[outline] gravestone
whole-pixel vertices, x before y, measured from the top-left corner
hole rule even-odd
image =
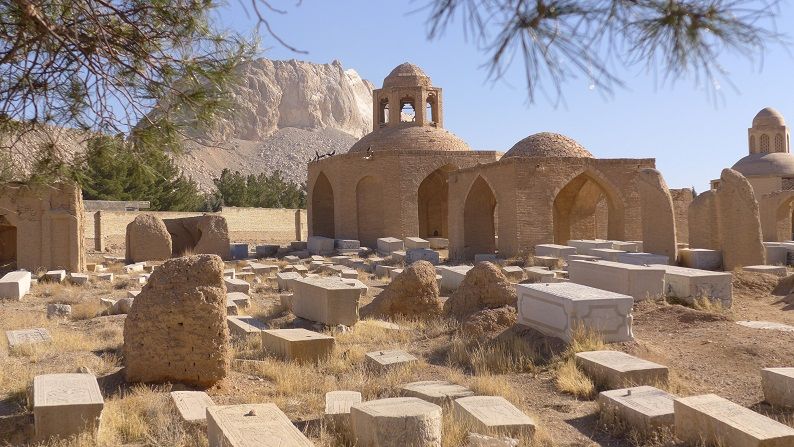
[[[501,396],[470,396],[456,399],[454,403],[454,411],[456,416],[474,431],[480,433],[518,436],[522,435],[529,436],[534,433],[535,421]]]
[[[334,346],[334,338],[324,334],[303,329],[271,329],[273,330],[262,330],[262,341],[263,349],[272,353],[288,361],[309,362],[317,361],[330,356]]]
[[[379,371],[386,371],[396,367],[401,367],[415,364],[419,361],[416,357],[402,350],[385,350],[366,353],[366,364]]]
[[[230,255],[231,259],[235,260],[239,260],[246,259],[249,255],[249,248],[248,244],[240,243],[234,243],[230,245]]]
[[[612,241],[612,248],[616,250],[620,250],[626,252],[637,252],[641,251],[641,247],[637,242],[617,241]]]
[[[56,282],[58,283],[63,282],[66,277],[66,270],[52,270],[46,272],[39,280],[43,282]]]
[[[606,248],[604,249],[592,249],[591,251],[592,255],[604,260],[616,262],[618,261],[618,255],[627,252],[620,250]]]
[[[238,307],[242,307],[244,308],[250,306],[250,296],[244,293],[238,292],[231,292],[227,294],[227,300],[231,301]]]
[[[362,402],[362,396],[360,392],[354,391],[332,391],[325,394],[325,415],[331,422],[340,426],[347,424],[350,418],[350,410],[353,405],[358,404]]]
[[[732,274],[728,272],[720,272],[665,265],[651,265],[665,270],[665,294],[670,297],[675,297],[690,304],[694,304],[695,300],[704,298],[720,302],[723,307],[728,308],[732,307]]]
[[[406,251],[405,260],[405,264],[408,265],[418,261],[425,261],[429,262],[434,265],[438,265],[440,262],[440,257],[438,252],[434,250],[427,248],[411,248]]]
[[[15,271],[5,274],[0,280],[0,299],[4,298],[20,300],[23,297],[30,291],[31,285],[31,273],[26,271]]]
[[[519,282],[523,280],[525,275],[524,269],[518,266],[506,266],[502,268],[502,271],[509,281],[514,282]]]
[[[592,249],[612,249],[614,244],[610,241],[602,240],[569,240],[566,245],[576,248],[576,254],[585,255],[593,255],[591,252]]]
[[[190,423],[201,423],[206,421],[206,408],[215,405],[212,399],[204,391],[173,391],[169,393],[183,421]]]
[[[206,413],[209,447],[251,447],[267,445],[283,447],[310,447],[314,445],[292,423],[289,419],[274,403],[249,404],[207,407]]]
[[[618,255],[618,262],[629,264],[638,265],[665,264],[669,264],[669,259],[667,256],[641,252],[636,252],[634,253],[624,253]]]
[[[295,272],[281,272],[276,274],[277,284],[280,291],[289,291],[293,290],[295,281],[301,279],[302,277],[299,273]]]
[[[430,242],[422,238],[416,237],[406,237],[404,240],[404,244],[406,251],[413,249],[430,249]]]
[[[415,397],[439,405],[444,405],[458,398],[472,396],[474,392],[463,386],[446,381],[437,380],[413,382],[402,386],[401,391],[404,396]]]
[[[397,238],[389,237],[377,239],[377,251],[382,255],[389,255],[396,251],[400,251],[404,249],[404,244],[402,240]]]
[[[9,350],[17,349],[27,345],[34,345],[44,343],[48,343],[52,341],[52,339],[47,329],[43,328],[37,328],[33,329],[11,330],[5,332],[8,342]]]
[[[318,236],[312,236],[308,238],[307,248],[309,255],[315,255],[328,256],[333,254],[335,246],[335,241],[334,239]]]
[[[255,248],[255,253],[258,258],[266,258],[276,256],[280,247],[279,245],[274,245],[267,244],[263,245],[257,245]]]
[[[696,269],[717,271],[721,269],[722,265],[722,255],[721,251],[708,249],[696,248],[688,248],[679,250],[679,257],[681,266]]]
[[[673,428],[674,422],[674,403],[675,396],[652,386],[640,386],[601,392],[598,397],[598,403],[602,413],[614,416],[628,425],[631,430],[647,435],[656,430]]]
[[[535,257],[552,257],[558,259],[566,259],[568,256],[577,254],[577,248],[572,246],[553,244],[541,244],[535,246]]]
[[[555,276],[554,272],[545,267],[526,267],[525,270],[526,277],[529,282],[553,282]]]
[[[354,325],[359,320],[358,307],[361,291],[357,288],[336,279],[321,277],[316,278],[303,278],[293,281],[294,296],[292,302],[292,311],[295,316],[333,326],[340,324],[348,326]]]
[[[570,260],[568,266],[568,275],[572,282],[600,289],[631,296],[637,301],[655,298],[664,296],[664,286],[665,270],[661,268],[633,265],[608,261],[578,261]]]
[[[742,270],[748,272],[762,273],[771,274],[777,276],[784,277],[788,275],[788,269],[783,265],[756,265],[752,266],[746,266],[742,267]]]
[[[86,432],[95,433],[99,428],[104,401],[96,379],[92,374],[47,374],[35,376],[33,380],[33,408],[35,435],[38,440],[44,440],[53,436],[60,437],[66,437]]]
[[[268,325],[265,323],[253,317],[247,316],[227,316],[227,323],[231,337],[245,337],[249,335],[259,335],[262,330],[268,329]]]
[[[442,410],[440,406],[412,397],[403,397],[374,400],[351,406],[351,429],[357,445],[361,447],[441,447],[442,429]]]
[[[227,292],[238,292],[246,294],[250,293],[250,285],[248,282],[241,279],[236,279],[225,278],[224,282],[225,282]]]
[[[97,279],[101,281],[113,282],[114,278],[114,274],[112,273],[102,273],[97,275]]]
[[[449,245],[449,240],[446,238],[432,237],[427,239],[430,245],[429,248],[434,249],[447,249]]]
[[[83,285],[87,284],[89,280],[89,276],[88,274],[78,273],[70,273],[69,276],[69,282],[75,285]]]
[[[787,367],[783,368],[766,368],[761,370],[761,377],[762,387],[766,401],[775,406],[789,408],[794,408],[794,367]]]
[[[575,354],[576,363],[595,383],[603,385],[611,389],[642,385],[659,385],[667,382],[668,376],[668,368],[664,366],[618,351],[602,350],[582,352]]]

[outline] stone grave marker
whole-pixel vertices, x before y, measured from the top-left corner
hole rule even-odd
[[[227,316],[227,324],[229,328],[230,334],[233,337],[245,337],[249,335],[259,335],[262,330],[268,329],[268,325],[265,323],[251,316]]]
[[[651,386],[640,386],[629,388],[612,390],[601,392],[598,397],[598,403],[602,412],[610,413],[628,424],[630,428],[640,433],[647,434],[660,429],[673,428],[674,424],[674,407],[673,402],[676,396]]]
[[[664,366],[618,351],[607,350],[582,352],[575,354],[576,364],[595,382],[612,389],[641,385],[655,385],[665,383],[668,378],[668,368]]]
[[[334,423],[340,425],[346,424],[349,420],[351,407],[362,402],[362,396],[360,392],[354,391],[332,391],[325,394],[325,416]]]
[[[366,353],[366,363],[377,370],[385,371],[395,367],[411,365],[419,361],[415,356],[414,356],[402,350],[386,350],[382,351],[377,351]]]
[[[43,328],[37,328],[33,329],[11,330],[5,332],[8,342],[9,350],[17,349],[27,345],[33,345],[52,342],[52,338],[47,329]]]
[[[104,401],[96,379],[92,374],[48,374],[35,376],[33,382],[33,409],[35,433],[37,439],[43,440],[53,436],[66,437],[86,432],[96,432],[99,428]]]
[[[535,421],[501,396],[470,396],[454,400],[454,412],[459,419],[467,422],[473,431],[487,434],[530,435],[535,431]]]
[[[246,294],[248,294],[250,290],[250,284],[243,280],[239,279],[235,279],[225,278],[224,282],[226,286],[227,292],[240,292]]]
[[[463,386],[446,381],[437,380],[413,382],[402,386],[401,391],[403,395],[410,397],[416,397],[421,399],[438,405],[442,405],[448,403],[458,398],[472,396],[474,392]]]
[[[271,330],[263,330],[262,335],[263,349],[273,353],[288,361],[309,362],[316,361],[330,356],[334,345],[334,338],[324,334],[303,329],[273,329]]]
[[[31,285],[31,273],[26,271],[13,271],[4,275],[0,280],[0,298],[4,298],[20,300],[23,297],[30,291]]]
[[[787,408],[794,408],[794,367],[785,367],[781,368],[766,368],[761,370],[761,377],[762,387],[766,401],[775,406]]]
[[[202,391],[171,391],[170,396],[184,422],[199,423],[206,421],[206,408],[215,405],[209,395]]]
[[[310,447],[314,445],[292,423],[289,419],[274,403],[249,404],[207,407],[206,413],[209,447],[256,447],[266,445],[285,447]]]
[[[411,397],[372,400],[351,406],[351,428],[357,446],[399,447],[415,446],[420,447],[441,447],[442,429],[442,408],[435,404]]]

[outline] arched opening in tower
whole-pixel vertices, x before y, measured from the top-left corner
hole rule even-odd
[[[464,255],[468,260],[479,254],[491,254],[497,251],[496,213],[497,201],[494,193],[489,185],[482,177],[478,177],[472,185],[466,198],[464,206]]]
[[[0,216],[0,272],[4,272],[14,270],[16,269],[17,251],[17,227],[11,224],[5,216]]]
[[[554,235],[555,243],[566,244],[568,240],[589,239],[607,239],[622,240],[622,216],[612,195],[598,180],[586,173],[582,173],[570,181],[556,196],[553,207],[554,213]]]
[[[361,244],[369,247],[373,247],[377,246],[377,239],[384,236],[383,223],[383,214],[381,210],[383,201],[381,182],[375,176],[367,176],[360,180],[356,188],[357,217],[358,229],[358,238]]]
[[[320,173],[313,187],[311,204],[312,208],[312,235],[333,238],[335,237],[334,210],[334,193],[330,182],[324,173]]]
[[[419,236],[424,238],[429,237],[433,237],[448,238],[448,173],[458,168],[452,165],[446,165],[431,172],[421,183],[418,190],[418,210]]]

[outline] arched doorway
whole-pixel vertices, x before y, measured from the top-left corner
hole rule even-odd
[[[448,173],[456,169],[453,165],[447,165],[437,169],[428,175],[421,183],[418,189],[418,209],[419,237],[425,238],[430,237],[435,237],[448,238]]]
[[[471,258],[478,254],[488,254],[496,252],[496,231],[495,212],[497,204],[496,196],[488,184],[482,177],[478,177],[471,186],[464,205],[464,249],[466,258]]]
[[[377,238],[384,237],[383,226],[383,214],[381,210],[383,200],[381,183],[376,177],[368,176],[360,180],[356,188],[357,217],[358,227],[358,239],[363,246],[372,247],[377,247]]]
[[[604,185],[590,173],[585,172],[572,179],[566,186],[561,189],[555,198],[553,207],[554,211],[554,235],[555,243],[566,245],[568,240],[587,239],[610,239],[621,240],[623,235],[622,220],[622,205]]]
[[[17,252],[17,227],[11,224],[5,216],[0,215],[0,271],[12,270],[16,268]]]
[[[333,238],[335,237],[334,202],[334,193],[330,182],[324,173],[320,173],[315,182],[312,192],[312,235]]]

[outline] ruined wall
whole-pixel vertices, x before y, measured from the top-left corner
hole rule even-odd
[[[645,169],[640,172],[638,184],[641,198],[643,246],[643,251],[667,256],[670,261],[674,262],[677,256],[676,232],[673,201],[668,188],[660,172],[655,169]]]
[[[221,212],[208,214],[218,214],[226,219],[229,231],[229,237],[232,242],[242,242],[252,244],[272,243],[283,244],[296,240],[300,229],[301,240],[307,240],[306,210],[254,208],[224,207]],[[146,211],[100,211],[95,213],[83,213],[86,224],[83,232],[86,246],[97,248],[96,240],[101,239],[104,247],[124,248],[127,225],[141,214],[151,214],[165,220],[198,216],[206,213]]]
[[[682,188],[678,189],[669,189],[672,198],[674,211],[676,230],[676,238],[678,242],[683,242],[685,243],[689,241],[688,211],[690,205],[694,199],[695,193],[693,188]]]

